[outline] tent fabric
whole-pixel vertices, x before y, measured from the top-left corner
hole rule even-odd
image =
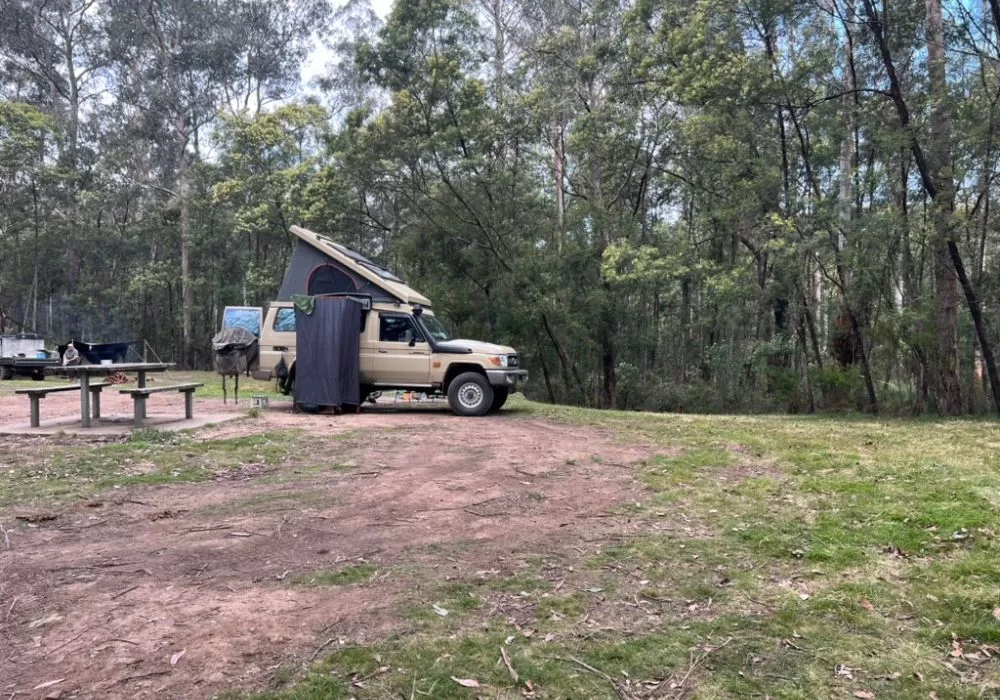
[[[296,306],[296,358],[294,396],[296,403],[323,406],[358,406],[360,396],[360,328],[362,305],[353,298],[316,298],[313,313],[307,314]]]
[[[218,373],[231,376],[247,372],[256,367],[258,361],[259,349],[257,337],[248,329],[234,326],[223,329],[213,337],[212,344],[215,355],[215,366]]]
[[[313,296],[296,294],[292,296],[292,300],[296,308],[308,315],[313,312],[315,303],[315,297]]]
[[[294,295],[309,295],[328,294],[340,292],[370,296],[376,302],[394,302],[399,301],[393,294],[343,268],[340,263],[316,248],[301,240],[297,243],[276,300],[283,301],[290,301]],[[349,287],[342,281],[346,279],[353,280]],[[336,274],[327,268],[335,268]]]

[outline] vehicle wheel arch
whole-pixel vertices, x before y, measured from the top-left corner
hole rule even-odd
[[[441,390],[443,394],[447,395],[451,382],[458,376],[467,372],[475,372],[487,377],[484,369],[480,365],[472,363],[452,363],[446,371]]]

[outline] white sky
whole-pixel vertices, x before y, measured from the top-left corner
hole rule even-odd
[[[308,56],[301,69],[302,85],[307,85],[314,79],[323,75],[327,64],[331,56],[331,50],[321,41],[317,41],[314,49]],[[394,0],[369,0],[373,10],[378,17],[384,21],[390,12]],[[330,0],[334,10],[338,10],[343,3],[338,0]]]

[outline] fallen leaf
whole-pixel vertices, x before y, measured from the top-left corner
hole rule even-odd
[[[433,604],[432,607],[435,613],[443,617],[447,616],[450,612],[448,610],[436,604]]]
[[[527,638],[530,638],[535,632],[535,630],[531,629],[526,629],[522,631],[522,635]]]
[[[544,642],[551,642],[555,639],[555,635],[551,633],[547,633],[543,639]]]
[[[876,697],[874,694],[868,691],[864,690],[859,690],[854,693],[854,697],[859,698],[863,700],[872,700]]]
[[[952,649],[950,652],[950,656],[956,658],[960,658],[963,656],[964,650],[960,642],[956,640],[952,642]]]
[[[873,604],[868,600],[863,598],[860,602],[861,606],[870,612],[875,612],[875,608]]]
[[[1000,607],[996,608],[994,608],[992,612],[993,617],[997,619],[1000,619]]]
[[[920,683],[924,681],[924,676],[921,672],[914,671],[914,675]]]
[[[173,654],[170,659],[170,666],[175,667],[183,656],[184,656],[186,652],[186,648],[180,651]]]
[[[938,696],[935,691],[930,691],[928,695],[929,700],[938,700]]]
[[[53,686],[64,681],[66,678],[59,678],[59,679],[48,681],[35,686],[32,690],[38,690]]]
[[[454,677],[450,678],[462,687],[473,688],[477,688],[481,687],[479,681],[472,679],[462,679]]]

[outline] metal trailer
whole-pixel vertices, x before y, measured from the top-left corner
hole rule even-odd
[[[44,379],[45,368],[59,366],[59,359],[51,355],[44,347],[44,339],[39,335],[27,333],[12,335],[0,335],[0,380],[8,380],[18,376],[26,376],[39,381]]]

